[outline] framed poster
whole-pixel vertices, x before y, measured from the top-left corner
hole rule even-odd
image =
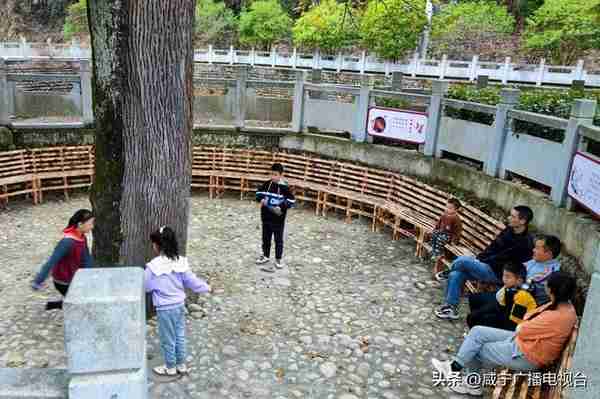
[[[568,183],[568,195],[595,214],[600,216],[600,161],[578,151],[574,156]]]
[[[420,112],[379,107],[369,107],[366,130],[369,135],[383,137],[400,141],[410,142],[422,145],[425,141],[425,135],[427,123],[427,114]]]

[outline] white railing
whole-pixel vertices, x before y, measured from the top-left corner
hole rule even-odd
[[[357,56],[339,53],[335,55],[326,55],[318,52],[310,53],[298,53],[295,48],[289,52],[244,50],[237,50],[232,47],[228,49],[216,49],[210,46],[206,49],[197,49],[194,53],[194,62],[228,64],[239,64],[338,71],[349,71],[363,73],[383,73],[387,75],[393,72],[400,72],[413,77],[424,77],[473,81],[482,75],[488,76],[489,80],[505,83],[513,82],[540,85],[548,84],[559,85],[572,85],[574,81],[583,81],[588,87],[600,87],[600,71],[585,70],[583,60],[578,61],[575,66],[548,65],[543,58],[539,64],[525,64],[513,63],[509,57],[502,62],[480,62],[478,56],[474,56],[468,61],[449,60],[445,55],[441,60],[429,59],[420,59],[416,53],[410,60],[391,62],[379,59],[364,52]],[[91,55],[90,48],[82,48],[76,41],[70,44],[30,43],[24,42],[0,42],[0,57],[9,60],[48,59],[89,59]]]

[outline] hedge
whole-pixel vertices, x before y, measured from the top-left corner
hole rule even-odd
[[[569,119],[571,107],[575,99],[587,98],[594,99],[600,104],[600,90],[590,90],[572,89],[566,90],[522,89],[518,104],[516,109]],[[500,101],[500,87],[491,87],[480,89],[466,84],[452,85],[447,95],[448,98],[466,101],[476,102],[489,105],[497,105]],[[515,132],[536,136],[561,143],[564,138],[564,130],[554,129],[523,121],[515,121],[514,128]],[[491,125],[494,120],[494,116],[477,112],[456,109],[446,106],[445,115],[453,118],[466,120]],[[597,109],[593,124],[600,127],[600,108]]]

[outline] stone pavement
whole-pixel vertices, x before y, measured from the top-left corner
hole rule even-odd
[[[254,264],[260,245],[259,213],[256,203],[234,199],[210,200],[202,194],[193,197],[189,245],[189,254],[193,270],[213,285],[215,294],[191,297],[188,306],[188,356],[191,374],[173,381],[152,377],[150,383],[151,398],[196,398],[200,399],[271,398],[342,399],[453,398],[448,389],[433,386],[430,358],[434,356],[448,357],[461,342],[465,322],[437,321],[431,311],[440,302],[441,292],[431,281],[430,268],[413,257],[414,242],[410,240],[392,242],[388,234],[371,233],[366,222],[356,220],[350,225],[332,216],[326,219],[316,217],[310,209],[292,210],[288,217],[285,252],[286,268],[273,274],[261,272]],[[68,202],[52,200],[40,205],[16,204],[0,215],[0,367],[66,367],[63,339],[63,317],[60,311],[44,312],[43,307],[47,298],[59,296],[53,288],[36,294],[29,287],[29,281],[52,251],[69,216],[78,208],[90,206],[87,198],[80,196]],[[155,321],[149,320],[148,353],[150,367],[162,363]]]

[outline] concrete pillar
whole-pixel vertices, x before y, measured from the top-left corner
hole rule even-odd
[[[392,90],[395,91],[402,91],[403,77],[403,72],[398,71],[394,71],[392,74]]]
[[[94,121],[92,92],[90,63],[89,60],[80,60],[80,73],[81,95],[81,100],[82,118],[84,124],[92,124]]]
[[[586,387],[572,387],[564,391],[566,399],[596,399],[600,397],[600,347],[598,344],[600,341],[600,312],[597,311],[600,307],[600,248],[597,249],[598,254],[595,259],[595,265],[587,295],[586,302],[574,353],[572,366],[570,371],[574,374],[581,373],[585,376]]]
[[[557,207],[565,205],[567,193],[567,185],[570,173],[573,156],[577,150],[580,140],[578,132],[579,126],[583,124],[592,124],[597,105],[595,100],[591,100],[577,99],[573,104],[571,110],[571,114],[567,128],[565,131],[565,137],[562,144],[563,146],[562,158],[557,160],[560,166],[557,170],[555,183],[552,188],[551,195],[551,199]]]
[[[448,88],[448,81],[436,80],[432,82],[432,92],[430,100],[430,104],[428,110],[428,117],[426,131],[426,141],[423,150],[425,156],[433,156],[436,154],[440,123],[442,114],[443,104],[443,98]]]
[[[478,55],[474,55],[471,62],[470,69],[470,76],[469,80],[472,81],[476,78],[478,74],[477,75],[479,57]]]
[[[292,127],[293,131],[299,133],[302,131],[302,127],[304,107],[304,95],[305,71],[296,71],[296,79],[294,89],[294,93],[292,113]]]
[[[0,126],[5,126],[9,125],[10,121],[9,116],[9,99],[8,101],[9,94],[9,90],[7,78],[7,71],[4,59],[0,58]]]
[[[502,89],[501,94],[501,100],[496,108],[494,137],[493,137],[487,158],[484,164],[484,172],[490,176],[497,177],[501,166],[506,139],[509,129],[508,111],[518,104],[520,93],[519,89]]]
[[[120,268],[102,268],[80,269],[73,280],[64,304],[65,345],[71,379],[69,383],[69,399],[144,399],[148,398],[146,347],[146,329],[144,275],[143,269],[134,267],[122,267]]]
[[[7,98],[7,110],[9,117],[9,118],[15,116],[16,86],[16,82],[14,81],[8,81],[7,84],[8,89]]]
[[[487,87],[488,86],[489,76],[487,75],[478,75],[477,77],[476,88],[478,89],[482,89]]]
[[[545,65],[546,61],[543,57],[540,61],[539,67],[538,68],[538,72],[536,80],[536,86],[541,86],[543,82],[545,70]]]
[[[248,70],[246,66],[240,66],[238,69],[237,76],[236,85],[234,114],[235,126],[239,128],[243,128],[245,123],[246,111],[246,90],[247,82]]]
[[[316,84],[321,84],[322,82],[322,70],[320,69],[312,69],[311,74],[311,83]],[[324,98],[325,94],[325,93],[317,91],[313,91],[311,95],[313,99],[320,99]]]
[[[369,76],[361,76],[361,85],[356,114],[354,129],[352,133],[352,140],[356,142],[366,142],[366,128],[368,113],[370,94],[371,89]]]

